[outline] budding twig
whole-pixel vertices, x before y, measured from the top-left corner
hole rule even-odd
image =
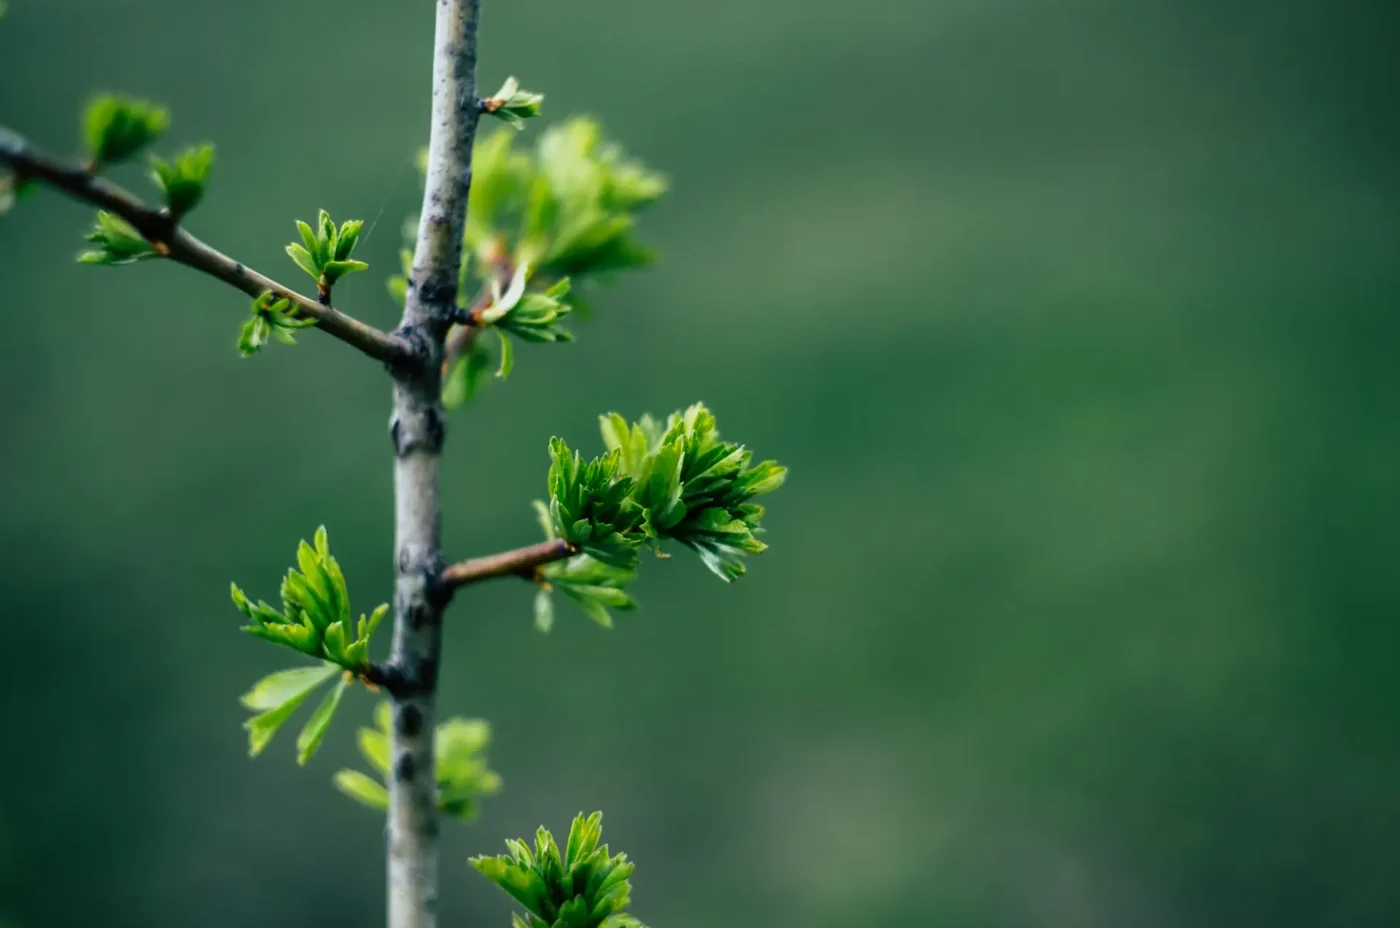
[[[154,250],[173,261],[208,274],[255,298],[268,291],[292,302],[299,317],[314,319],[318,328],[378,360],[397,365],[411,365],[418,362],[412,345],[406,340],[366,324],[316,300],[300,294],[216,250],[180,227],[168,213],[152,208],[121,187],[95,176],[83,166],[69,165],[38,151],[10,130],[0,127],[0,164],[4,164],[20,178],[44,183],[72,197],[120,216],[150,242]]]

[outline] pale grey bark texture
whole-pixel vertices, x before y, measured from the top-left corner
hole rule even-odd
[[[391,428],[395,451],[397,581],[395,595],[395,626],[390,668],[394,681],[389,814],[387,828],[388,928],[436,928],[439,842],[433,740],[442,612],[448,593],[441,578],[439,478],[445,419],[439,397],[444,340],[454,312],[471,169],[471,155],[478,114],[475,73],[480,0],[437,0],[431,127],[425,191],[412,272],[399,336],[413,342],[419,353],[418,363],[395,368]]]

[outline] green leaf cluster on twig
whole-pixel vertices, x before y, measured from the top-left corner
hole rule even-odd
[[[470,864],[524,906],[527,914],[513,914],[513,928],[646,928],[639,920],[624,911],[630,903],[630,878],[636,867],[624,854],[611,855],[607,845],[600,845],[602,812],[585,817],[581,812],[574,820],[562,854],[551,832],[540,826],[533,851],[524,840],[507,839],[508,855],[471,857]]]
[[[647,416],[630,425],[616,412],[599,418],[607,453],[586,461],[560,437],[550,439],[549,501],[534,503],[546,538],[564,540],[580,553],[570,558],[542,566],[535,575],[539,586],[534,605],[535,625],[547,632],[554,622],[552,595],[557,589],[603,627],[612,627],[610,609],[629,610],[637,605],[626,589],[635,576],[641,548],[646,544],[662,557],[661,543],[670,538],[694,550],[713,573],[728,582],[745,573],[744,558],[767,548],[758,538],[764,509],[751,500],[779,488],[785,480],[787,469],[770,460],[752,465],[752,453],[740,445],[720,440],[714,416],[698,402],[681,413],[673,413],[664,425]]]
[[[363,220],[348,220],[337,227],[325,210],[320,210],[315,228],[300,219],[296,223],[302,242],[286,245],[286,252],[296,265],[315,280],[322,302],[328,302],[331,290],[337,281],[346,274],[366,270],[368,266],[365,262],[351,258],[363,224]]]
[[[578,285],[614,272],[650,264],[653,255],[635,237],[636,214],[666,193],[666,179],[625,156],[620,147],[604,140],[598,122],[578,117],[546,130],[531,151],[516,148],[517,133],[503,129],[485,136],[476,147],[459,287],[460,307],[469,327],[493,326],[501,337],[500,353],[510,352],[506,335],[530,342],[559,342],[572,340],[562,323],[570,313],[588,308]],[[478,375],[489,365],[475,339],[453,358],[444,381],[444,403],[450,408],[471,397],[480,381]],[[406,250],[403,272],[387,281],[391,294],[402,303],[410,274],[411,251]],[[406,224],[405,235],[411,244],[417,232],[415,219]],[[503,357],[497,371],[508,372],[511,361]]]
[[[323,525],[315,532],[314,547],[302,540],[297,552],[297,567],[289,570],[281,586],[282,611],[277,610],[262,600],[254,605],[235,583],[231,588],[233,603],[252,622],[241,629],[255,636],[329,662],[357,675],[365,674],[369,667],[368,647],[374,631],[389,608],[387,604],[380,605],[369,616],[361,615],[357,623],[353,622],[346,582],[337,561],[329,552],[327,533]]]
[[[523,128],[524,120],[538,116],[544,97],[540,94],[522,90],[517,79],[513,76],[508,78],[495,95],[482,101],[482,111],[495,116],[518,130]]]
[[[94,229],[85,236],[86,241],[97,246],[79,254],[76,260],[80,263],[96,265],[119,266],[160,257],[161,253],[132,225],[113,213],[98,211]]]
[[[586,462],[560,438],[550,440],[549,507],[554,532],[584,553],[607,564],[624,569],[635,567],[638,549],[644,542],[655,546],[671,538],[696,550],[710,569],[726,581],[744,574],[743,556],[762,552],[766,546],[756,538],[764,508],[749,501],[782,485],[787,470],[771,460],[751,466],[752,454],[742,446],[720,440],[715,418],[704,405],[696,403],[682,413],[672,413],[664,427],[648,416],[630,426],[616,412],[600,418],[607,454]]]
[[[127,160],[162,134],[169,125],[169,113],[164,108],[147,101],[105,93],[89,102],[84,119],[85,139],[91,166],[94,168]]]
[[[437,803],[440,811],[464,821],[471,821],[477,816],[480,798],[495,794],[501,787],[500,776],[489,769],[484,753],[491,736],[489,724],[481,719],[451,718],[437,725],[435,730],[434,753],[436,761]],[[361,728],[358,733],[358,746],[367,763],[386,781],[391,775],[390,750],[390,706],[386,701],[378,706],[375,713],[375,728]],[[389,792],[381,782],[357,770],[343,768],[334,775],[333,782],[341,792],[360,803],[380,811],[387,809]]]
[[[204,144],[181,151],[169,162],[155,156],[151,157],[152,177],[163,192],[168,212],[176,222],[193,209],[201,200],[210,175],[215,152],[214,145]]]
[[[251,302],[251,315],[241,330],[238,343],[240,354],[244,357],[249,357],[257,353],[268,343],[269,337],[273,337],[287,345],[295,345],[294,331],[315,325],[315,319],[297,317],[295,308],[289,299],[278,297],[270,291],[266,291]]]

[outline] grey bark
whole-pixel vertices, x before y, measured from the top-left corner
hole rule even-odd
[[[442,612],[448,594],[442,580],[439,483],[444,424],[440,395],[444,340],[454,312],[471,170],[471,155],[478,114],[475,73],[480,0],[437,0],[431,126],[424,199],[402,325],[396,334],[415,344],[420,362],[395,368],[391,428],[395,451],[396,551],[395,631],[390,666],[394,679],[387,850],[389,928],[436,928],[439,842],[433,740]]]

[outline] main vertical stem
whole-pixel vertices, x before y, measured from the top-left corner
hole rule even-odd
[[[438,822],[433,741],[436,685],[440,660],[443,593],[440,545],[440,455],[444,434],[440,373],[445,337],[455,305],[471,170],[471,156],[478,114],[475,72],[480,0],[437,0],[430,143],[425,192],[412,271],[400,333],[416,347],[418,363],[395,367],[391,427],[395,453],[396,551],[395,631],[390,665],[394,678],[389,815],[387,824],[388,928],[435,928],[437,902]]]

